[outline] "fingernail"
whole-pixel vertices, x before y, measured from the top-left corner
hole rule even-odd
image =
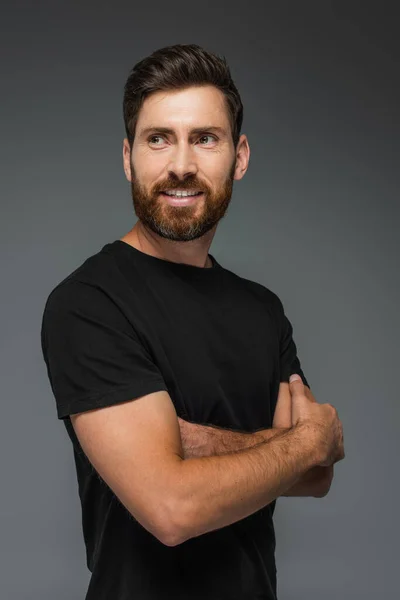
[[[292,374],[289,379],[289,382],[298,381],[296,380],[301,380],[301,377],[297,374]]]

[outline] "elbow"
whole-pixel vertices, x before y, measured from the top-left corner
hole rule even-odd
[[[322,490],[317,492],[313,494],[313,497],[318,498],[323,498],[328,494],[329,490],[330,489],[324,489]]]
[[[178,495],[176,491],[179,489],[179,485],[170,485],[174,492],[169,496],[169,500],[164,508],[162,523],[158,518],[158,539],[165,545],[169,547],[174,547],[179,545],[191,538],[189,526],[191,520],[188,514],[188,510],[184,509],[185,504],[182,499],[180,494]],[[168,493],[164,495],[168,498]]]
[[[167,518],[160,519],[159,514],[157,520],[158,524],[153,530],[154,535],[160,542],[166,546],[171,547],[177,546],[184,541],[182,537],[180,529],[175,525],[176,518],[169,518],[169,511]],[[150,531],[150,528],[147,529]]]
[[[185,536],[183,532],[184,532],[184,528],[177,524],[179,512],[172,517],[168,520],[168,527],[160,528],[158,538],[163,544],[169,547],[174,547],[179,545],[191,537],[189,536]]]
[[[133,509],[126,505],[131,515],[138,523],[161,543],[166,546],[173,547],[183,542],[181,531],[177,524],[177,517],[179,514],[179,509],[176,510],[172,507],[178,505],[164,502],[166,494],[162,494],[162,498],[158,497],[157,501],[150,503],[148,501],[146,509],[139,513],[137,506]],[[151,503],[151,510],[148,509]]]
[[[170,547],[174,547],[178,545],[183,542],[180,539],[175,536],[170,535],[165,537],[159,536],[158,540],[166,546]]]
[[[333,478],[333,470],[331,473],[320,482],[318,489],[314,495],[314,497],[319,498],[321,498],[326,497],[330,490]]]
[[[183,502],[176,501],[169,506],[171,506],[169,513],[170,516],[168,520],[169,526],[163,537],[163,543],[168,546],[171,547],[177,546],[183,543],[192,537],[192,530],[190,526],[191,522],[189,518],[184,518],[185,512],[183,509]]]

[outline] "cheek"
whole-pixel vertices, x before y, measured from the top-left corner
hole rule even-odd
[[[135,173],[142,185],[151,186],[157,181],[164,177],[166,172],[166,164],[165,159],[161,161],[160,157],[148,156],[142,156],[132,161],[135,166]]]
[[[206,156],[198,163],[199,169],[203,170],[206,175],[217,185],[225,182],[226,178],[227,178],[232,167],[232,162],[229,157],[216,154],[210,152],[209,156]]]

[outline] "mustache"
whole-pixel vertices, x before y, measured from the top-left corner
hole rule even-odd
[[[176,181],[172,181],[170,180],[158,185],[153,189],[154,193],[161,192],[167,190],[190,190],[194,189],[204,191],[208,191],[208,187],[201,183],[196,180],[185,180],[184,182]]]

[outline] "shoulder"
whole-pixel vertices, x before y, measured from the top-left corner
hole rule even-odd
[[[281,300],[277,293],[265,285],[253,280],[244,277],[229,271],[232,277],[236,278],[238,286],[239,285],[261,301],[276,314],[280,315],[283,310],[283,305]]]
[[[96,303],[106,299],[107,293],[111,291],[121,277],[113,256],[105,251],[101,250],[98,252],[88,257],[71,272],[54,286],[47,295],[44,311],[70,309],[74,306],[78,306],[82,303]]]
[[[114,275],[107,274],[107,263],[110,259],[96,256],[88,259],[74,271],[52,288],[45,301],[42,315],[41,332],[43,343],[52,331],[53,336],[63,334],[69,337],[77,334],[78,330],[87,331],[95,328],[107,330],[111,328],[129,329],[126,319],[116,301],[114,291],[118,285],[113,281]]]

